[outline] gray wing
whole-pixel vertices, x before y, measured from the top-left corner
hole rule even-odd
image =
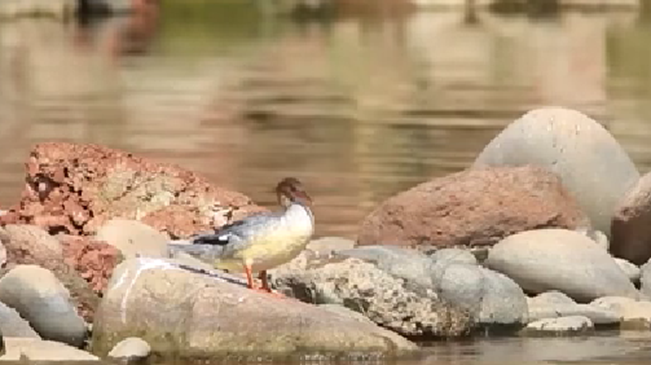
[[[251,216],[224,226],[212,233],[198,235],[190,239],[191,245],[197,247],[190,249],[202,253],[210,252],[218,257],[231,256],[237,251],[253,240],[258,236],[263,234],[278,227],[280,223],[280,214],[276,212],[266,212]]]

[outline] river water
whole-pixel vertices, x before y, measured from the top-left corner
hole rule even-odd
[[[57,140],[98,143],[123,149],[198,171],[219,185],[242,191],[264,206],[274,204],[271,190],[277,180],[290,174],[303,180],[316,202],[317,235],[339,235],[354,238],[359,221],[382,200],[417,183],[465,168],[490,139],[510,122],[532,108],[553,104],[579,109],[603,123],[625,147],[643,173],[651,167],[651,15],[630,11],[606,12],[565,12],[558,14],[498,14],[480,11],[473,19],[460,10],[396,15],[370,14],[298,21],[261,15],[249,2],[216,2],[197,0],[190,2],[167,2],[161,12],[82,23],[60,23],[46,19],[0,22],[0,207],[16,203],[23,185],[25,156],[35,142]],[[559,361],[621,363],[649,358],[648,334],[525,340],[508,338],[432,346],[428,363],[454,364]]]

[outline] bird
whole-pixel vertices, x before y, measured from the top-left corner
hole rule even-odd
[[[274,294],[268,284],[267,271],[290,261],[302,252],[313,235],[315,228],[315,220],[311,208],[313,202],[298,179],[293,177],[286,177],[276,185],[275,192],[281,209],[276,211],[260,213],[225,225],[209,233],[199,234],[190,238],[188,244],[170,244],[171,250],[179,250],[211,265],[215,268],[229,272],[245,272],[248,288]],[[262,283],[262,287],[256,287],[253,276],[256,272]]]

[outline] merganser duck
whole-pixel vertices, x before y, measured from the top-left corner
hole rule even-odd
[[[213,233],[197,235],[190,239],[190,244],[170,244],[173,248],[187,253],[219,269],[231,272],[245,272],[248,288],[272,293],[267,278],[267,270],[291,261],[305,248],[314,232],[314,217],[310,207],[312,200],[303,188],[302,184],[297,178],[289,177],[280,181],[275,188],[278,202],[284,209],[278,211],[262,213],[225,225]],[[258,273],[263,287],[257,288],[254,284],[253,273]]]

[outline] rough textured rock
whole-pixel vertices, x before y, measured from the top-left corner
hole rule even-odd
[[[90,287],[88,282],[70,266],[64,261],[64,249],[60,242],[39,227],[28,225],[8,225],[0,229],[0,239],[6,247],[8,260],[6,267],[2,272],[6,272],[17,265],[37,265],[52,271],[70,292],[79,312],[87,321],[92,322],[93,313],[99,302],[99,297]]]
[[[526,296],[520,287],[512,280],[504,275],[473,264],[454,263],[444,268],[435,279],[440,297],[448,302],[467,310],[473,314],[475,322],[485,327],[496,325],[520,325],[528,323],[528,310]]]
[[[22,318],[16,310],[0,302],[0,335],[7,337],[16,337],[39,338],[40,337],[29,324],[26,320]]]
[[[93,329],[93,352],[102,356],[124,338],[138,336],[150,344],[153,351],[165,358],[202,360],[235,359],[243,361],[254,359],[288,359],[317,355],[321,358],[380,357],[392,358],[410,354],[418,348],[412,343],[394,333],[369,323],[365,323],[314,306],[289,299],[281,299],[227,282],[222,277],[194,273],[180,269],[161,259],[140,258],[127,260],[117,267],[98,312]]]
[[[626,329],[638,329],[647,330],[651,329],[651,302],[647,301],[638,301],[630,298],[620,297],[603,297],[597,299],[590,303],[591,306],[616,312],[620,316],[621,324],[621,328]]]
[[[98,229],[95,238],[96,240],[103,241],[119,249],[126,258],[133,258],[138,256],[155,257],[167,257],[167,245],[170,239],[169,237],[150,226],[138,221],[117,218],[108,221]]]
[[[616,205],[627,189],[635,183],[639,177],[639,173],[629,156],[615,139],[602,125],[578,111],[555,107],[548,107],[531,111],[512,123],[490,142],[475,160],[474,167],[495,166],[517,166],[533,164],[546,167],[560,176],[565,186],[576,198],[583,211],[589,216],[593,226],[610,236],[611,219]]]
[[[609,254],[584,235],[577,232],[560,229],[542,229],[519,233],[506,238],[492,248],[485,263],[490,268],[509,276],[525,290],[535,294],[553,290],[561,291],[579,302],[588,302],[603,296],[623,296],[637,298],[639,293],[625,274]]]
[[[116,265],[123,260],[123,256],[117,248],[102,241],[97,241],[85,236],[80,236],[62,235],[59,239],[63,249],[66,264],[75,269],[77,273],[89,283],[90,287],[95,293],[102,294],[107,285],[109,280]]]
[[[45,339],[58,341],[78,347],[82,345],[86,337],[87,329],[83,318],[78,315],[74,306],[71,302],[69,292],[58,280],[51,271],[34,265],[20,265],[10,271],[0,279],[0,301],[15,309]]]
[[[611,227],[611,242],[610,249],[613,255],[627,260],[637,265],[641,265],[647,262],[651,257],[651,226],[648,221],[651,221],[651,173],[647,173],[639,179],[639,181],[628,190],[618,203],[614,211]]]
[[[425,246],[432,245],[440,247],[490,245],[511,234],[531,229],[545,227],[557,227],[573,229],[589,226],[589,222],[571,196],[563,187],[559,178],[550,172],[538,167],[502,167],[468,170],[431,180],[388,199],[367,216],[361,225],[357,241],[361,245],[383,244],[392,245]]]
[[[30,361],[59,361],[63,362],[84,361],[97,361],[99,358],[89,353],[59,342],[28,338],[16,338],[6,337],[5,340],[6,353],[0,357],[0,361],[19,361],[23,357]]]
[[[590,318],[583,316],[567,316],[565,317],[551,318],[539,320],[528,324],[522,332],[524,334],[543,333],[547,332],[556,333],[584,333],[594,329],[594,325],[590,319]]]
[[[363,314],[375,323],[405,336],[425,338],[432,337],[451,337],[465,335],[475,327],[469,312],[440,300],[434,290],[428,287],[431,280],[416,282],[404,278],[414,277],[414,273],[422,271],[419,261],[414,263],[415,271],[410,266],[410,262],[402,262],[403,268],[397,267],[393,269],[387,264],[400,254],[391,250],[383,251],[375,248],[374,252],[370,250],[359,250],[359,254],[366,254],[377,259],[375,263],[363,261],[358,258],[348,258],[323,262],[301,261],[302,267],[293,262],[278,268],[271,275],[271,282],[274,287],[285,294],[305,302],[317,304],[338,304]],[[385,270],[378,266],[385,266]]]
[[[626,260],[619,258],[615,258],[615,261],[621,269],[633,283],[639,282],[641,275],[641,271],[639,267]]]
[[[416,285],[422,288],[434,288],[432,272],[432,260],[426,255],[416,250],[401,247],[389,246],[364,246],[349,250],[337,251],[338,257],[345,257],[356,258],[373,264],[383,271],[397,278],[404,279],[407,286]]]
[[[151,353],[151,346],[147,342],[140,338],[136,337],[130,337],[121,341],[109,352],[108,357],[115,359],[119,359],[128,361],[145,360]]]
[[[10,223],[17,222],[33,224],[46,228],[50,232],[64,232],[72,234],[94,234],[101,225],[113,218],[120,218],[140,220],[160,231],[167,232],[174,237],[182,237],[225,224],[230,214],[234,220],[264,209],[253,204],[249,198],[241,194],[212,186],[204,178],[175,166],[150,161],[128,153],[94,145],[81,145],[57,142],[37,144],[31,152],[27,165],[26,185],[20,203],[0,218],[0,222]]]
[[[563,293],[556,291],[544,292],[532,298],[528,298],[529,320],[533,322],[545,319],[564,317],[581,316],[589,318],[595,325],[608,325],[619,324],[620,320],[618,313],[612,310],[598,307],[587,304],[578,304],[572,299]]]

